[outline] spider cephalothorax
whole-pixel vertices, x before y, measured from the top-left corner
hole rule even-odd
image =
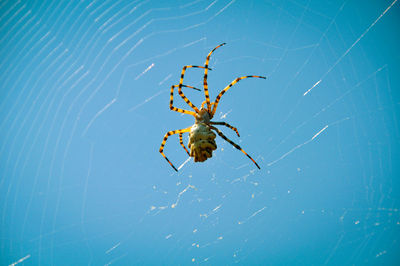
[[[209,113],[208,110],[202,107],[201,108],[198,113],[196,113],[195,119],[195,123],[204,123],[208,124],[212,118],[212,114]]]
[[[261,76],[245,76],[237,78],[234,80],[219,93],[214,102],[211,102],[209,96],[207,80],[208,70],[209,70],[208,65],[211,54],[218,48],[226,44],[224,43],[211,50],[206,59],[205,66],[197,66],[191,65],[183,67],[179,85],[171,85],[170,102],[170,109],[174,111],[192,115],[195,119],[195,124],[192,126],[184,129],[171,131],[167,132],[164,138],[159,150],[162,155],[173,168],[178,171],[165,155],[163,151],[166,142],[169,136],[176,134],[179,134],[180,143],[189,156],[193,157],[195,162],[202,162],[212,157],[212,153],[217,147],[215,140],[216,134],[211,130],[214,130],[217,134],[236,148],[244,153],[247,157],[251,159],[256,166],[260,168],[253,158],[246,153],[241,147],[226,137],[220,130],[212,125],[223,125],[235,131],[239,137],[239,134],[236,128],[224,122],[215,122],[211,121],[216,111],[219,101],[223,94],[239,81],[246,78],[266,78]],[[182,87],[186,87],[198,90],[197,88],[183,84],[184,75],[187,68],[202,68],[205,70],[204,75],[204,85],[205,101],[201,104],[201,108],[199,109],[189,101],[182,91]],[[195,111],[184,110],[173,106],[173,97],[175,88],[178,88],[178,92],[182,99]],[[189,141],[188,145],[190,153],[182,142],[182,134],[188,132],[189,134]]]

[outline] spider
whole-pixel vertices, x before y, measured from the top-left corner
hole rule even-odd
[[[210,57],[213,52],[220,47],[227,43],[222,43],[213,49],[208,55],[206,59],[205,66],[188,65],[183,67],[181,74],[179,85],[172,85],[170,95],[170,110],[194,116],[195,120],[195,124],[185,129],[175,130],[167,132],[161,144],[159,151],[176,172],[177,169],[166,156],[163,151],[168,137],[175,134],[179,134],[179,138],[180,144],[190,157],[194,157],[194,162],[203,162],[209,158],[211,158],[213,150],[216,150],[217,146],[215,141],[216,135],[212,130],[214,130],[219,136],[242,152],[260,169],[259,166],[253,158],[249,155],[238,145],[229,139],[217,128],[213,125],[220,125],[225,126],[233,130],[240,137],[237,128],[230,125],[224,122],[217,122],[211,121],[216,111],[219,102],[223,94],[231,88],[236,83],[243,79],[250,78],[259,78],[266,79],[266,77],[250,75],[248,76],[243,76],[235,79],[218,94],[214,102],[210,101],[207,82],[208,70],[212,70],[208,66]],[[203,83],[204,87],[205,101],[201,104],[201,108],[199,109],[189,101],[182,91],[182,86],[200,91],[199,89],[191,86],[184,85],[183,82],[185,71],[189,68],[199,68],[204,69],[204,79]],[[183,99],[194,111],[185,110],[173,106],[174,89],[178,87],[178,93]],[[190,153],[183,143],[182,138],[183,133],[186,133],[189,132],[189,141],[188,145]]]

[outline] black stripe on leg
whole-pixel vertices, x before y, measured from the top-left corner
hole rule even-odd
[[[164,154],[164,157],[167,161],[172,167],[177,173],[178,171],[175,167],[168,159]]]
[[[236,148],[241,151],[256,165],[258,169],[260,169],[259,165],[255,162],[255,160],[249,155],[238,145],[232,141],[227,138],[223,133],[216,128],[214,127],[210,127],[213,129],[217,132],[217,134],[232,145]]]

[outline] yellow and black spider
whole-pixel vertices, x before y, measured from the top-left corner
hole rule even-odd
[[[173,168],[174,170],[178,171],[165,155],[163,151],[168,137],[175,134],[179,134],[180,143],[190,157],[194,157],[194,162],[202,162],[212,157],[212,151],[216,150],[217,146],[215,142],[216,135],[212,130],[216,131],[217,134],[236,148],[244,153],[247,157],[251,159],[256,166],[260,169],[259,165],[255,161],[252,157],[245,152],[241,147],[226,137],[220,130],[212,125],[222,125],[228,127],[236,132],[239,137],[238,129],[224,122],[215,122],[211,121],[216,111],[219,102],[222,95],[227,91],[235,84],[241,80],[247,78],[261,78],[266,79],[265,77],[252,75],[240,77],[234,80],[219,93],[214,102],[210,102],[207,80],[208,70],[212,70],[208,66],[211,54],[218,48],[226,44],[227,43],[222,43],[213,49],[208,55],[206,59],[205,66],[198,66],[192,65],[184,66],[182,70],[179,85],[172,85],[170,95],[170,109],[174,111],[192,115],[195,119],[195,124],[188,128],[177,130],[167,132],[163,140],[159,150],[161,154]],[[205,70],[204,75],[204,86],[205,100],[201,105],[200,111],[196,106],[192,104],[182,91],[182,87],[186,87],[198,90],[197,88],[183,84],[184,75],[187,68],[202,68]],[[173,106],[173,102],[174,88],[178,87],[178,93],[183,99],[194,111],[184,110]],[[189,141],[188,146],[190,150],[190,154],[189,152],[183,143],[181,134],[189,132]],[[207,104],[206,108],[204,108],[204,104]]]

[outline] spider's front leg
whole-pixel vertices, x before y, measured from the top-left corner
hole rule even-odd
[[[183,81],[185,73],[188,68],[202,68],[208,70],[212,70],[207,67],[192,65],[187,65],[189,66],[184,66],[181,73],[180,82],[178,88],[178,92],[181,97],[188,105],[194,109],[197,114],[199,111],[199,109],[193,104],[190,101],[183,93],[181,88],[186,86],[183,85]]]
[[[201,105],[201,108],[205,107],[204,106],[205,103],[206,105],[206,101],[203,101]],[[214,103],[211,103],[211,105],[212,107]]]
[[[213,52],[220,47],[226,44],[227,43],[222,43],[213,49],[208,55],[206,59],[205,65],[205,69],[203,82],[205,97],[207,105],[207,109],[210,113],[212,109],[210,100],[209,95],[207,79],[208,75],[208,67],[210,58]]]
[[[250,78],[260,78],[265,79],[267,78],[262,76],[248,75],[250,76],[245,76],[237,78],[234,80],[227,86],[217,95],[216,99],[213,104],[214,104],[211,114],[212,114],[212,117],[215,113],[219,102],[223,94],[227,91],[234,85],[238,82],[243,79]]]
[[[193,116],[196,116],[196,114],[195,112],[182,109],[173,106],[173,105],[174,88],[179,87],[179,85],[178,85],[173,85],[171,86],[170,97],[170,103],[169,105],[171,110],[174,111],[182,113],[189,114]],[[200,90],[194,87],[185,85],[181,85],[181,87],[186,87],[198,90]]]
[[[159,151],[161,154],[167,161],[175,171],[179,171],[175,167],[169,160],[166,156],[163,151],[164,149],[164,147],[169,136],[176,134],[180,134],[181,135],[182,133],[189,132],[191,128],[192,127],[189,127],[185,129],[176,130],[167,132],[161,144]],[[187,151],[186,148],[185,150]]]

